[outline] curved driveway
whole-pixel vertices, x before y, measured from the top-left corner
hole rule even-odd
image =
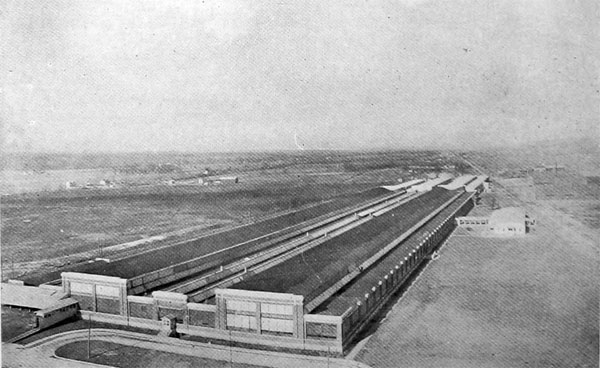
[[[242,363],[271,367],[300,367],[363,368],[370,368],[366,365],[352,360],[301,355],[259,350],[247,349],[214,344],[207,344],[119,330],[105,329],[91,329],[92,340],[99,340],[151,350],[157,350],[177,354]],[[2,349],[3,366],[16,367],[68,368],[75,367],[101,367],[106,368],[107,366],[88,363],[60,358],[55,355],[56,349],[71,342],[84,341],[88,338],[88,330],[75,330],[54,335],[23,346],[14,344],[3,344]]]

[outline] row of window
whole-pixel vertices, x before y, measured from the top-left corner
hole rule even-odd
[[[48,318],[55,314],[53,313],[64,312],[70,310],[76,309],[77,308],[77,304],[72,304],[74,305],[67,306],[47,312],[40,311],[36,312],[36,316],[47,318]]]
[[[270,331],[286,333],[293,333],[294,325],[294,321],[286,319],[271,318],[261,317],[261,330],[265,330]],[[257,322],[256,317],[252,316],[227,313],[227,327],[249,330],[257,330]]]
[[[267,303],[260,303],[260,307],[261,313],[269,314],[286,315],[293,315],[293,306],[291,305]],[[253,302],[237,300],[226,300],[226,309],[235,312],[239,311],[244,312],[254,313],[257,309],[257,303]]]
[[[488,219],[459,219],[459,225],[486,225],[490,222],[489,221]]]

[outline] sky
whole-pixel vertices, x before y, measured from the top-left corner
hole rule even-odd
[[[119,151],[238,151],[328,149],[480,148],[519,144],[562,138],[599,138],[600,95],[599,8],[596,0],[516,0],[512,1],[464,0],[317,1],[283,0],[257,1],[199,0],[65,1],[9,0],[1,4],[1,97],[2,149],[8,151],[112,152]]]

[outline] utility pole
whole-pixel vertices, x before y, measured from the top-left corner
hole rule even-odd
[[[88,351],[88,362],[91,358],[91,314],[89,314],[88,317],[88,322],[89,320],[88,327],[88,347],[87,345]]]
[[[232,343],[231,334],[231,330],[229,330],[229,350],[230,354],[229,355],[229,359],[230,367],[233,368],[232,353]]]

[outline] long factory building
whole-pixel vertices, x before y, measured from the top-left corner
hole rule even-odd
[[[356,194],[346,195],[309,207],[259,222],[111,262],[100,261],[72,266],[66,270],[23,279],[24,283],[59,290],[79,303],[81,314],[100,321],[157,329],[171,328],[177,332],[217,340],[232,340],[243,343],[306,350],[343,352],[414,271],[428,258],[455,227],[455,217],[467,215],[480,189],[472,177],[444,178],[424,182],[420,181],[392,189],[376,188]]]

